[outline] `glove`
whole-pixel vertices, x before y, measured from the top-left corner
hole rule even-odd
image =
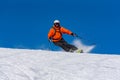
[[[78,37],[78,35],[74,33],[71,33],[72,36],[77,37]]]
[[[50,42],[52,42],[52,39],[50,38],[47,40]]]

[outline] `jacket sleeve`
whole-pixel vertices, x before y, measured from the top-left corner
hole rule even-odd
[[[50,39],[54,34],[54,29],[53,31],[52,27],[48,33],[48,39]]]
[[[71,35],[73,33],[71,31],[63,27],[61,27],[61,31],[62,33]]]

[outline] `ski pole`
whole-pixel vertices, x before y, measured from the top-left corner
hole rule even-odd
[[[76,35],[76,38],[80,39],[87,42],[91,42],[90,40],[84,38],[79,36],[80,35]],[[96,45],[96,43],[93,43],[93,42],[89,45]]]
[[[49,44],[49,50],[52,50],[52,44],[51,40],[48,40]]]

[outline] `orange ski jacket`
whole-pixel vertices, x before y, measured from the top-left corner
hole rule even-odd
[[[52,39],[53,42],[57,42],[61,40],[62,38],[62,34],[67,34],[71,35],[73,33],[71,31],[63,27],[57,27],[53,26],[50,30],[48,34],[48,39]]]

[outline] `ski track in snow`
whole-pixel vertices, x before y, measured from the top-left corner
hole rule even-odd
[[[119,77],[120,71],[120,67],[119,69],[120,63],[120,56],[118,55],[109,55],[91,54],[78,54],[74,53],[58,52],[47,51],[37,50],[33,50],[15,49],[10,49],[0,48],[0,80],[120,80],[120,75]]]

